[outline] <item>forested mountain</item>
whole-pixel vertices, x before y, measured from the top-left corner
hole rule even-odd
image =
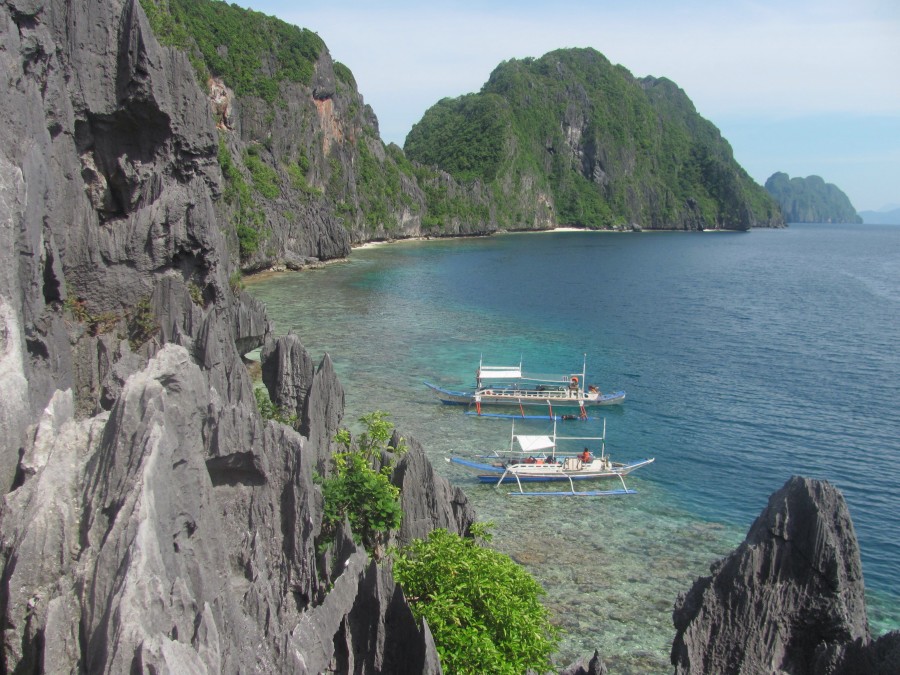
[[[785,218],[788,222],[807,223],[863,223],[862,219],[857,213],[846,194],[833,184],[825,182],[821,177],[814,175],[804,178],[798,177],[790,178],[787,173],[777,172],[766,181],[765,188],[780,204]]]
[[[739,229],[784,225],[777,205],[734,160],[730,147],[714,125],[700,116],[685,93],[668,79],[647,77],[640,80],[593,49],[566,49],[549,53],[538,59],[508,60],[497,67],[479,93],[439,101],[410,132],[403,147],[410,159],[442,168],[461,181],[482,181],[489,187],[496,207],[495,217],[502,228],[569,225],[597,228],[705,229],[716,228]]]

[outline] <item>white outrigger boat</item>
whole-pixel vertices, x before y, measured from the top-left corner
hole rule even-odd
[[[517,366],[487,366],[480,362],[476,374],[476,386],[474,390],[461,391],[446,389],[428,382],[423,383],[445,404],[474,406],[476,414],[494,417],[528,417],[546,419],[563,419],[571,416],[555,416],[552,408],[565,409],[578,408],[580,418],[587,418],[586,408],[619,404],[625,400],[625,391],[604,394],[594,385],[585,386],[586,362],[581,372],[565,375],[527,375],[523,373],[521,363]],[[482,406],[518,407],[521,415],[502,415],[482,413]],[[525,408],[541,407],[548,410],[548,415],[525,415]]]
[[[613,462],[605,452],[606,425],[604,420],[602,437],[558,437],[554,423],[553,436],[516,434],[514,425],[512,430],[509,449],[496,452],[492,455],[480,457],[478,461],[453,456],[449,461],[479,472],[477,477],[480,482],[493,484],[497,487],[504,483],[516,482],[519,490],[508,494],[528,496],[600,496],[632,494],[636,491],[628,488],[623,478],[633,471],[654,462],[654,457],[630,463]],[[575,481],[592,481],[617,477],[623,487],[606,490],[575,490]],[[557,442],[562,441],[599,442],[599,454],[591,453],[587,447],[580,453],[557,452]],[[558,491],[523,491],[522,483],[568,482],[570,489]]]

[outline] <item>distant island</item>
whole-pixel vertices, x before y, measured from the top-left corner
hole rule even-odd
[[[824,181],[821,177],[814,175],[804,178],[798,177],[790,178],[787,173],[777,172],[765,182],[765,188],[780,204],[786,221],[797,223],[862,223],[863,219],[857,213],[846,194],[835,185]]]
[[[862,222],[866,224],[889,224],[900,225],[900,206],[892,209],[888,208],[878,211],[860,211],[858,215],[862,218]]]

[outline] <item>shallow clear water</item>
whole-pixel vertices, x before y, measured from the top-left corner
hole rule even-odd
[[[433,242],[411,242],[354,251],[349,261],[310,271],[250,280],[249,291],[266,302],[278,333],[296,332],[315,359],[329,351],[347,392],[347,423],[374,409],[386,410],[402,433],[418,438],[440,472],[465,489],[482,519],[495,521],[495,545],[529,568],[547,589],[547,601],[567,634],[557,659],[561,664],[599,648],[613,672],[669,672],[672,602],[713,562],[739,543],[771,494],[793,474],[829,479],[844,491],[861,546],[873,634],[900,627],[900,467],[900,354],[900,227],[792,225],[788,230],[741,233],[547,233]],[[474,482],[468,471],[442,461],[453,454],[470,455],[508,444],[510,421],[469,418],[459,408],[437,404],[421,381],[471,386],[479,359],[494,365],[524,364],[526,371],[579,372],[586,353],[589,381],[606,391],[626,389],[626,404],[601,410],[607,422],[608,449],[614,460],[657,458],[627,481],[639,494],[605,499],[516,498]],[[561,423],[560,435],[596,435],[602,421]],[[517,432],[549,433],[548,423],[517,424]]]

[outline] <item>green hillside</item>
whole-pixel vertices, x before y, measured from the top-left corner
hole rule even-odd
[[[539,59],[510,60],[497,67],[479,93],[441,101],[426,112],[407,137],[404,148],[410,159],[442,168],[461,181],[481,180],[489,185],[496,201],[498,226],[511,228],[530,227],[547,216],[555,224],[599,228],[703,229],[720,228],[735,229],[783,225],[778,206],[734,160],[731,149],[714,125],[700,117],[684,92],[667,79],[636,78],[591,48],[553,51]]]

